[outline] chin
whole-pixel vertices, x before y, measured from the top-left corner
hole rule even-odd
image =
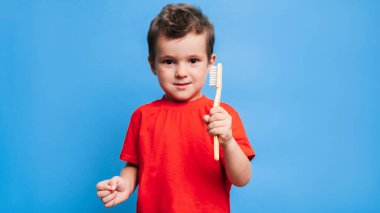
[[[176,96],[172,98],[174,101],[179,102],[186,102],[190,100],[192,98],[190,97]]]
[[[172,100],[176,102],[184,102],[189,101],[195,98],[195,96],[189,95],[168,95],[168,97]]]

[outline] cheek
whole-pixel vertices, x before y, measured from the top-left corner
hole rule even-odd
[[[207,67],[207,65],[202,71],[200,74],[200,79],[201,77],[204,81],[206,79],[209,73]]]
[[[198,75],[196,76],[198,77],[196,77],[200,85],[201,83],[203,85],[205,82],[207,78],[207,73],[203,73]]]
[[[171,81],[172,77],[171,79],[171,76],[169,72],[166,72],[161,70],[157,72],[157,76],[160,83],[161,84],[168,83],[166,82]]]

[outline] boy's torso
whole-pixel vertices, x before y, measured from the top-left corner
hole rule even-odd
[[[189,105],[177,107],[161,100],[141,108],[141,119],[140,128],[138,134],[138,155],[140,167],[139,172],[139,194],[138,209],[147,212],[155,211],[164,212],[229,212],[229,192],[231,185],[228,181],[222,165],[220,161],[215,161],[213,157],[213,147],[212,136],[208,135],[206,124],[202,121],[202,117],[208,113],[212,106],[212,101],[205,98],[202,98]]]

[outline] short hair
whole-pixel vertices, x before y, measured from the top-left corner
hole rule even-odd
[[[151,22],[147,37],[149,52],[149,56],[153,62],[155,59],[155,53],[158,36],[162,35],[167,37],[173,39],[181,38],[192,32],[196,32],[198,34],[206,33],[206,49],[208,60],[210,60],[213,50],[215,39],[214,30],[214,26],[209,20],[207,16],[202,13],[201,9],[189,4],[167,4],[155,18]]]

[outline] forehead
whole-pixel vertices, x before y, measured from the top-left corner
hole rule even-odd
[[[169,38],[163,35],[159,35],[156,45],[156,53],[158,57],[165,55],[176,57],[184,57],[188,55],[192,55],[207,56],[206,37],[206,33],[196,34],[194,31],[181,38]]]

